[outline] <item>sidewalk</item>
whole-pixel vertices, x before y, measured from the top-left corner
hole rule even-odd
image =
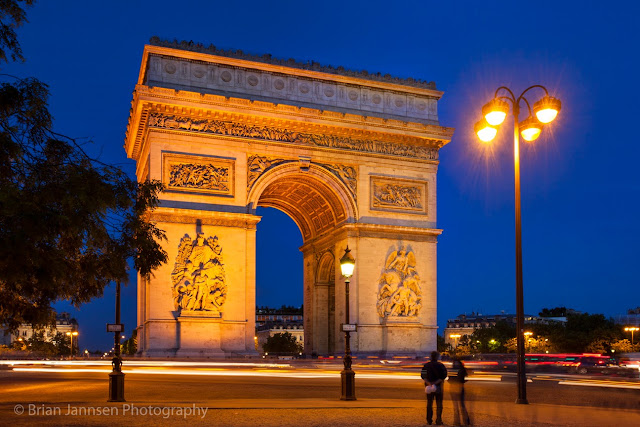
[[[192,405],[185,403],[186,396],[179,396],[179,389],[176,397],[168,396],[164,401],[129,401],[125,403],[106,403],[102,400],[93,402],[54,402],[34,402],[32,407],[24,406],[24,413],[17,415],[14,402],[3,402],[0,407],[4,425],[58,425],[85,426],[119,425],[136,426],[175,425],[254,426],[295,427],[336,426],[425,426],[425,403],[413,400],[364,399],[348,402],[332,399],[304,399],[286,400],[264,399],[237,399],[206,401]],[[517,405],[513,403],[471,402],[469,408],[473,424],[480,426],[640,426],[640,411],[611,410],[597,408],[539,404]],[[453,411],[451,402],[445,401],[443,419],[445,425],[453,425]]]

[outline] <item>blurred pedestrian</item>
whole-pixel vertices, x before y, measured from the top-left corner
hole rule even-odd
[[[437,351],[433,351],[430,358],[430,362],[425,363],[421,372],[421,377],[424,381],[426,387],[424,391],[431,391],[426,394],[427,400],[427,405],[426,418],[429,425],[433,424],[433,400],[436,400],[436,425],[442,425],[443,397],[444,381],[447,377],[447,371],[444,365],[438,361],[439,357],[439,353]]]
[[[452,370],[456,374],[449,377],[449,381],[451,388],[451,393],[454,411],[454,425],[461,425],[461,416],[463,425],[471,425],[470,418],[465,405],[465,389],[464,384],[468,375],[467,371],[462,361],[458,357],[454,357],[453,361]]]

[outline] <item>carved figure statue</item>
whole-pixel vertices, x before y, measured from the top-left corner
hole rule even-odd
[[[417,316],[422,306],[421,297],[421,290],[419,284],[420,279],[415,268],[416,264],[415,255],[403,246],[397,251],[393,251],[387,258],[384,271],[379,281],[379,289],[377,306],[379,317],[404,317]]]
[[[221,246],[216,235],[207,239],[203,234],[198,234],[194,242],[187,234],[181,239],[172,276],[174,305],[176,309],[192,311],[205,310],[219,312],[226,299],[226,289],[224,264]]]

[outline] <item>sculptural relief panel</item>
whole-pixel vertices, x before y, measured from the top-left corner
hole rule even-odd
[[[230,196],[234,196],[234,161],[229,159],[199,157],[168,153],[163,153],[163,182],[168,190],[172,191],[193,192]]]
[[[247,192],[248,194],[255,182],[263,173],[275,166],[281,164],[292,161],[283,159],[257,155],[252,155],[248,157],[247,166],[248,172],[247,179]]]
[[[420,278],[416,269],[416,260],[413,252],[402,245],[397,251],[393,251],[387,258],[384,268],[379,280],[379,288],[377,304],[378,315],[382,318],[407,318],[416,317],[419,313],[422,307],[422,291],[420,285]]]
[[[211,134],[225,135],[313,146],[403,157],[431,160],[438,160],[438,148],[418,145],[396,143],[374,140],[367,140],[341,136],[306,132],[299,132],[271,126],[251,125],[228,121],[208,119],[197,119],[184,116],[168,115],[157,113],[150,113],[147,125],[154,128],[200,132]]]
[[[187,315],[192,311],[212,317],[219,317],[227,295],[227,288],[222,249],[217,236],[207,238],[200,232],[193,241],[188,234],[184,235],[179,244],[177,256],[171,276],[174,306],[181,315]]]
[[[370,189],[371,199],[370,206],[371,210],[401,211],[405,213],[420,214],[427,214],[428,187],[426,181],[411,180],[395,178],[385,178],[372,176],[370,182]]]

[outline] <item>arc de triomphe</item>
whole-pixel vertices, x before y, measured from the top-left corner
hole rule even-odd
[[[255,215],[257,206],[274,207],[290,215],[302,232],[305,352],[322,354],[341,353],[345,347],[340,325],[345,322],[345,289],[338,262],[348,244],[357,261],[350,291],[350,317],[358,328],[351,341],[355,354],[423,354],[436,348],[436,245],[440,231],[436,225],[436,180],[439,149],[451,140],[453,129],[439,126],[436,104],[443,94],[433,83],[396,78],[261,56],[248,56],[239,51],[222,51],[212,47],[155,40],[145,47],[138,81],[134,93],[125,144],[127,155],[136,161],[138,180],[160,179],[165,185],[160,207],[149,215],[169,237],[164,244],[170,260],[148,279],[138,277],[138,349],[144,356],[225,356],[255,353],[255,240],[260,217]]]

